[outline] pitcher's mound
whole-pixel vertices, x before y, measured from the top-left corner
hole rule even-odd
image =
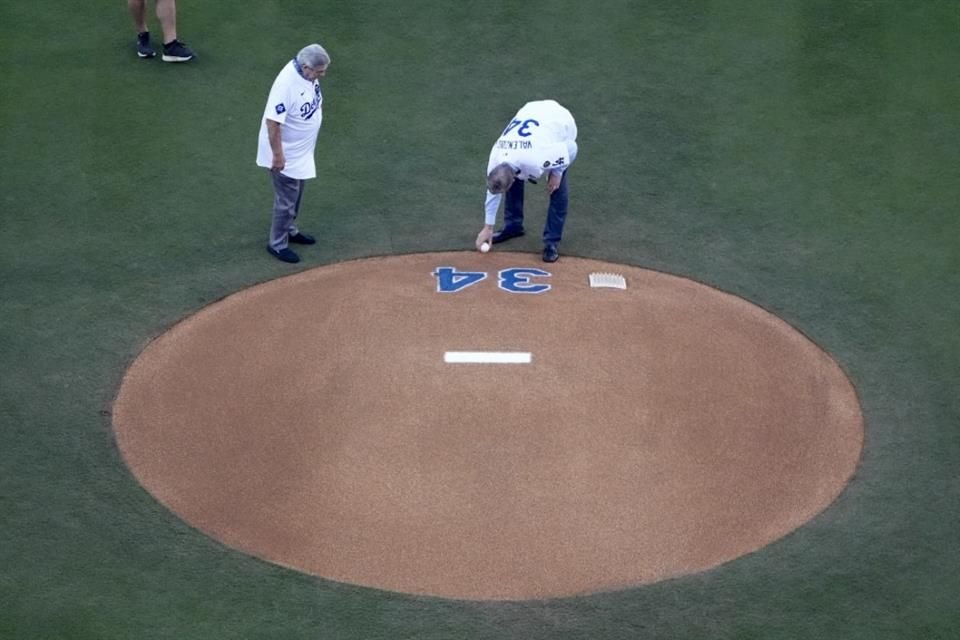
[[[203,309],[151,343],[127,372],[113,409],[120,452],[138,479],[158,500],[195,527],[226,544],[269,561],[335,580],[399,591],[467,599],[520,599],[562,596],[642,584],[712,567],[764,546],[800,526],[832,503],[856,469],[864,425],[854,389],[829,355],[783,321],[744,300],[689,280],[644,269],[568,257],[548,266],[532,255],[495,251],[424,254],[339,263],[254,287]],[[590,287],[590,273],[623,274],[626,289]]]

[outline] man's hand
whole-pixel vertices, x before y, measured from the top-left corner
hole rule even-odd
[[[282,171],[285,167],[285,158],[283,153],[281,151],[280,153],[274,152],[271,166],[271,170],[276,171]]]
[[[547,193],[552,195],[559,187],[561,183],[562,177],[562,173],[551,173],[547,183],[546,189]]]
[[[484,226],[479,233],[476,239],[475,246],[479,250],[481,245],[485,242],[492,245],[492,239],[494,230],[492,225],[484,225]]]

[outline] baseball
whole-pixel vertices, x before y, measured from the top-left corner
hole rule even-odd
[[[487,242],[483,242],[480,246],[479,250],[483,253],[487,253],[490,249],[490,244]]]

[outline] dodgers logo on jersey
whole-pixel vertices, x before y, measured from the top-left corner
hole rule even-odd
[[[301,117],[305,120],[310,119],[318,109],[320,103],[319,88],[317,88],[317,92],[314,98],[309,102],[304,102],[300,107],[300,111]]]
[[[284,104],[280,103],[275,106],[275,110],[278,115],[284,113],[286,109],[285,108]]]

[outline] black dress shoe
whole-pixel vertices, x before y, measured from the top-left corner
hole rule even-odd
[[[503,242],[513,238],[522,236],[526,233],[523,228],[505,228],[494,233],[492,237],[492,243],[495,244]]]
[[[297,234],[289,236],[288,240],[292,243],[304,245],[312,245],[316,243],[315,238],[311,235],[299,232]]]
[[[276,250],[269,246],[267,246],[267,251],[273,256],[279,260],[289,263],[296,263],[300,261],[299,256],[292,250],[287,247],[280,250]]]
[[[552,263],[557,261],[559,257],[559,254],[556,246],[552,245],[545,245],[542,256],[543,261],[548,263]]]

